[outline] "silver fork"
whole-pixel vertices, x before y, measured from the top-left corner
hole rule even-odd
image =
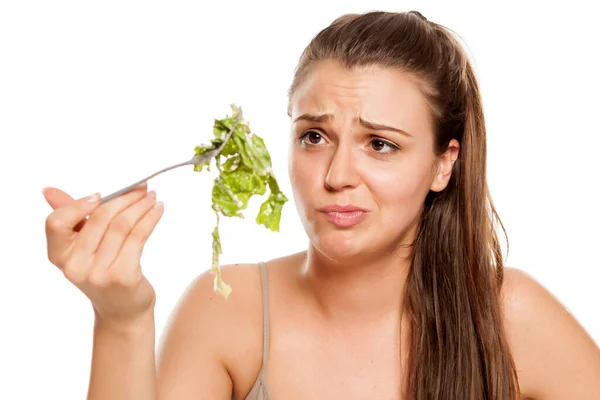
[[[182,166],[202,164],[208,161],[219,154],[229,139],[236,128],[242,114],[241,108],[239,108],[238,113],[234,121],[233,127],[229,130],[224,139],[219,145],[219,146],[194,157],[187,161],[170,166],[159,171],[151,175],[102,198],[100,199],[101,204],[111,200],[127,192],[144,183],[150,179],[162,173]]]

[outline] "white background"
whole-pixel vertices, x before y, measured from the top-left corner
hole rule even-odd
[[[240,104],[253,131],[264,138],[273,159],[275,173],[290,201],[284,209],[281,233],[272,233],[253,223],[260,199],[253,200],[244,221],[223,219],[221,231],[224,252],[221,262],[255,262],[305,249],[306,239],[293,204],[287,172],[287,144],[290,124],[286,113],[286,93],[299,55],[312,36],[342,13],[379,9],[391,11],[419,10],[429,19],[454,29],[467,43],[481,84],[489,133],[489,185],[510,239],[509,265],[528,272],[555,294],[596,340],[600,342],[598,230],[600,222],[597,193],[600,140],[598,118],[600,84],[598,59],[600,31],[591,6],[572,1],[541,6],[503,3],[493,6],[460,2],[390,1],[304,1],[296,2],[229,2],[83,1],[4,1],[0,6],[0,222],[0,399],[83,399],[87,391],[93,320],[89,301],[47,260],[44,221],[50,210],[39,191],[45,186],[57,186],[77,198],[100,190],[104,195],[162,168],[192,157],[194,146],[210,139],[213,118],[225,117],[231,103]],[[209,206],[212,175],[184,168],[170,172],[150,181],[167,208],[162,220],[146,246],[142,264],[158,295],[156,315],[158,337],[184,288],[210,265],[213,216]]]

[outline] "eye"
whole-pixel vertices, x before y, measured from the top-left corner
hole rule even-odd
[[[299,139],[302,143],[310,145],[318,145],[321,140],[323,139],[322,134],[317,131],[313,130],[309,130],[302,134],[302,135]]]
[[[372,140],[370,144],[372,149],[378,153],[385,154],[389,154],[394,152],[398,150],[400,150],[400,148],[392,143],[382,139],[376,138]]]

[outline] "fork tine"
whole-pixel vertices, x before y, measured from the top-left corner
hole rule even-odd
[[[195,164],[200,164],[204,163],[208,161],[214,157],[218,156],[228,141],[231,137],[236,128],[239,121],[242,115],[241,108],[238,110],[240,110],[234,121],[233,125],[225,136],[223,140],[217,147],[199,155],[194,157],[191,161]]]

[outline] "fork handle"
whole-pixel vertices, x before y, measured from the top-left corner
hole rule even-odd
[[[195,156],[189,160],[163,169],[147,177],[124,188],[105,197],[101,198],[100,203],[102,204],[121,195],[130,191],[139,185],[144,183],[155,176],[172,169],[187,165],[194,165],[203,163],[218,155],[223,148],[228,139],[230,138],[237,126],[242,114],[241,108],[240,108],[232,127],[229,131],[225,139],[218,147],[207,152],[200,156]]]
[[[130,191],[136,187],[144,183],[150,179],[160,174],[169,170],[183,166],[195,164],[195,159],[193,158],[185,162],[179,163],[163,169],[150,175],[147,177],[117,191],[100,199],[100,203],[102,204],[119,196]]]

